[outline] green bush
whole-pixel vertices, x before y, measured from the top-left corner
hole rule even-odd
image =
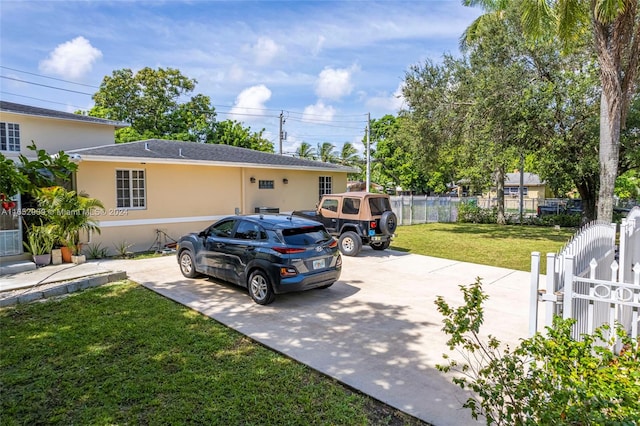
[[[523,339],[515,350],[501,349],[501,342],[491,335],[484,341],[480,336],[480,327],[483,322],[483,303],[488,297],[482,290],[480,278],[471,286],[460,286],[466,303],[462,307],[452,308],[440,296],[436,301],[437,308],[443,315],[444,331],[449,337],[448,344],[451,350],[457,349],[464,359],[462,363],[443,355],[448,363],[437,367],[442,372],[456,372],[453,382],[462,388],[472,390],[475,394],[462,405],[470,410],[473,418],[485,417],[487,425],[637,425],[640,419],[640,341],[629,337],[618,324],[613,331],[606,326],[600,328],[592,335],[583,335],[579,341],[571,338],[572,321],[556,317],[546,336],[539,333],[528,339]],[[617,341],[621,343],[623,350],[616,354],[609,349]]]
[[[474,203],[460,203],[458,210],[458,222],[463,223],[493,224],[497,223],[497,206],[490,209],[486,209],[479,207]]]

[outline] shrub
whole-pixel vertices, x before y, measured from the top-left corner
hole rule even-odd
[[[448,341],[449,348],[458,350],[465,361],[459,362],[443,354],[448,363],[437,367],[442,372],[456,372],[453,382],[462,388],[473,390],[474,394],[462,406],[470,409],[473,418],[485,417],[487,424],[510,425],[534,425],[543,424],[566,425],[636,425],[640,420],[640,340],[630,338],[617,324],[610,339],[604,338],[611,330],[606,326],[600,328],[592,335],[583,335],[579,341],[571,338],[572,321],[556,317],[546,336],[538,333],[532,338],[522,340],[515,350],[501,349],[501,342],[490,335],[485,342],[480,336],[480,327],[483,321],[483,302],[489,297],[482,291],[480,279],[470,286],[460,286],[466,303],[457,309],[449,306],[441,296],[436,299],[437,309],[443,314],[444,332],[450,337]],[[609,350],[617,338],[622,344],[623,349],[619,354]]]
[[[495,224],[497,221],[497,207],[486,209],[479,207],[473,203],[460,203],[458,210],[458,222],[463,223]]]

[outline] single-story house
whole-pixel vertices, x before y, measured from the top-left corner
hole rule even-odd
[[[154,140],[115,144],[115,129],[127,127],[125,123],[0,101],[0,153],[16,161],[20,153],[32,159],[34,153],[26,147],[32,142],[50,154],[65,150],[78,164],[78,170],[73,180],[75,189],[101,201],[106,209],[94,213],[102,233],[86,236],[84,242],[98,244],[114,253],[119,246],[126,243],[133,250],[146,250],[180,237],[183,233],[201,230],[217,218],[234,213],[253,213],[258,209],[277,209],[281,212],[313,208],[323,193],[347,191],[347,174],[359,171],[353,168],[223,145],[176,141]],[[0,211],[0,260],[23,254],[20,205],[12,212]]]
[[[545,182],[543,182],[537,174],[525,172],[523,176],[523,199],[542,199],[552,196],[549,189]],[[504,190],[505,198],[518,198],[520,189],[520,172],[505,173]],[[494,186],[489,192],[483,195],[484,198],[497,198],[497,191]]]
[[[91,242],[106,248],[117,247],[125,243],[134,245],[133,250],[159,249],[163,243],[178,239],[184,233],[201,230],[223,215],[276,211],[289,212],[298,209],[313,209],[323,194],[347,191],[347,173],[357,172],[353,168],[225,145],[163,140],[150,140],[73,150],[68,153],[78,159],[77,189],[101,200],[106,209],[94,218],[100,222],[101,235],[91,235]]]

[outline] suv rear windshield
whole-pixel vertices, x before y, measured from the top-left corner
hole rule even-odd
[[[391,210],[390,202],[387,198],[381,197],[377,197],[375,198],[369,198],[369,202],[370,210],[372,215],[382,215],[386,211]]]
[[[282,232],[286,245],[310,245],[319,244],[332,238],[326,231],[324,227],[321,225],[319,226],[312,226],[300,228],[295,228],[283,229]]]

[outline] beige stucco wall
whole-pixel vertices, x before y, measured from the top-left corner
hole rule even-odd
[[[50,154],[63,150],[68,150],[113,144],[115,139],[115,127],[110,125],[80,122],[67,120],[23,115],[2,111],[0,115],[0,122],[15,123],[20,124],[20,143],[21,153],[30,158],[34,157],[33,152],[27,148],[33,140],[39,149],[43,149]],[[3,151],[3,154],[9,158],[17,158],[18,153]]]
[[[546,185],[540,185],[536,186],[527,186],[527,193],[524,198],[531,199],[546,198],[547,196]],[[488,198],[497,198],[497,191],[494,189],[483,195],[483,197]]]
[[[318,176],[332,176],[333,192],[346,192],[347,177],[346,173],[213,166],[188,164],[124,163],[85,160],[80,162],[77,174],[77,189],[101,200],[105,208],[103,212],[95,217],[100,222],[101,234],[91,236],[91,243],[110,249],[112,255],[116,251],[115,247],[124,243],[133,244],[131,251],[144,251],[156,245],[157,229],[167,234],[160,234],[163,242],[171,242],[186,233],[201,230],[219,218],[239,212],[244,214],[253,213],[256,207],[277,207],[282,212],[314,208],[318,200]],[[147,207],[143,209],[117,209],[115,174],[116,169],[142,169],[146,172]],[[274,180],[274,189],[259,189],[258,180]],[[255,177],[255,183],[251,183],[251,177]],[[286,177],[288,184],[282,182]]]

